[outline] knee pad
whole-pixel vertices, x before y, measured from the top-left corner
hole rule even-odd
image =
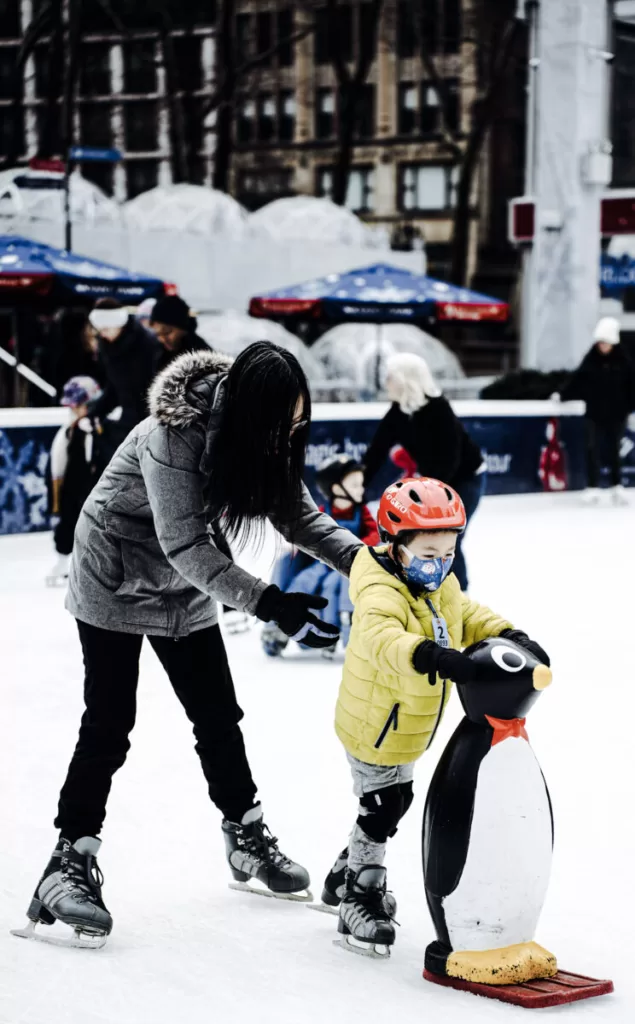
[[[403,815],[405,799],[400,785],[396,784],[365,794],[360,800],[360,812],[357,823],[364,832],[375,842],[384,842],[390,837],[395,835],[399,821]]]
[[[402,817],[407,813],[414,799],[413,782],[399,784],[403,799],[403,804]]]

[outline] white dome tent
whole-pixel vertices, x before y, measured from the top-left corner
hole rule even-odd
[[[296,196],[273,201],[249,216],[249,229],[255,233],[268,235],[278,241],[300,241],[319,242],[336,245],[348,245],[362,247],[375,247],[378,241],[376,233],[366,227],[362,221],[351,211],[335,204],[327,199],[308,196]]]
[[[320,362],[325,377],[330,380],[347,379],[354,381],[359,388],[368,391],[375,391],[377,379],[383,388],[385,361],[396,352],[410,352],[423,357],[440,384],[464,378],[465,374],[458,359],[442,342],[413,325],[397,323],[382,324],[361,322],[340,324],[329,330],[312,346],[311,353]]]
[[[25,221],[42,221],[62,224],[64,220],[64,205],[63,174],[59,172],[35,171],[24,168],[14,168],[0,172],[0,222],[7,228],[12,220],[20,221],[20,230],[24,229]],[[88,225],[104,225],[120,222],[121,213],[118,204],[82,175],[78,169],[70,175],[69,183],[71,218],[73,222]]]
[[[202,338],[215,349],[234,357],[250,344],[256,341],[265,340],[273,342],[293,353],[298,360],[310,383],[324,380],[324,374],[319,363],[309,349],[293,334],[279,324],[272,321],[255,318],[233,310],[223,312],[202,314],[197,317],[198,324],[197,331]]]
[[[222,235],[237,239],[244,236],[247,220],[247,213],[236,200],[222,192],[207,187],[183,183],[166,186],[160,186],[143,193],[124,204],[124,215],[128,227],[145,232],[155,230],[170,231],[207,236]]]

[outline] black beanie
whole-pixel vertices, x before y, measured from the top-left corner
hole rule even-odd
[[[197,324],[196,318],[191,316],[189,307],[180,296],[165,296],[158,299],[153,308],[150,318],[152,322],[160,323],[187,331],[195,331]]]

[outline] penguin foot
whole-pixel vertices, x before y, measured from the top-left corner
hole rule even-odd
[[[442,974],[469,982],[493,985],[511,985],[538,979],[545,979],[555,976],[558,970],[556,957],[534,941],[487,950],[443,950],[440,943],[432,943],[426,952],[426,968],[436,973]]]

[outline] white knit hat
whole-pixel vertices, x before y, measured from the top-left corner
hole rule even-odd
[[[611,345],[617,345],[620,341],[620,324],[617,318],[610,316],[605,316],[600,319],[595,328],[593,338],[594,342],[604,342]]]
[[[398,353],[388,358],[385,365],[385,374],[386,378],[390,377],[398,394],[398,404],[405,413],[409,415],[426,405],[429,399],[439,397],[442,393],[435,381],[426,361],[419,355],[412,353]]]

